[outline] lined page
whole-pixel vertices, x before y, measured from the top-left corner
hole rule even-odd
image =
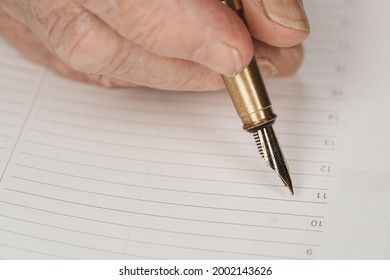
[[[12,78],[0,80],[1,100],[10,100],[12,106],[2,107],[1,154],[2,175],[0,194],[0,258],[129,259],[306,259],[319,258],[327,222],[326,217],[331,189],[337,181],[336,162],[340,109],[347,66],[346,55],[350,47],[344,35],[352,28],[349,15],[341,12],[355,2],[342,0],[329,2],[311,1],[305,6],[312,17],[313,36],[307,43],[307,62],[295,77],[267,81],[275,110],[279,116],[275,128],[290,166],[297,196],[291,197],[276,175],[264,164],[257,151],[251,135],[241,130],[241,124],[226,92],[203,93],[161,92],[145,89],[129,89],[111,90],[72,82],[43,70],[27,72],[31,65],[12,52],[1,70]],[[2,51],[11,53],[10,47],[2,42]]]
[[[44,76],[45,70],[34,64],[28,62],[18,55],[16,51],[9,47],[4,39],[0,37],[0,126],[0,178],[2,178],[13,150],[27,119],[34,100],[40,88]]]

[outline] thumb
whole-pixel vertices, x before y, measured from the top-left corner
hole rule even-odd
[[[213,70],[226,75],[232,75],[242,70],[249,62],[253,54],[253,47],[251,37],[245,26],[236,14],[218,0],[199,0],[195,1],[181,0],[166,0],[162,1],[148,0],[139,1],[133,0],[124,1],[118,0],[107,1],[103,0],[79,0],[80,4],[99,18],[125,38],[141,46],[148,51],[161,56],[190,60],[205,65]]]
[[[242,0],[244,8],[246,21],[253,37],[258,40],[273,46],[284,47],[289,47],[297,45],[308,37],[310,30],[309,22],[303,6],[302,0],[264,0],[260,1],[250,0]]]

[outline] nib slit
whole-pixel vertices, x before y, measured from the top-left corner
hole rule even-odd
[[[294,194],[293,187],[290,176],[287,163],[286,162],[274,132],[272,126],[268,126],[259,130],[253,134],[257,148],[265,163],[275,171],[281,179],[284,184],[289,190],[292,196]]]

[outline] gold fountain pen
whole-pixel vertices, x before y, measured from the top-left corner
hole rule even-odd
[[[270,100],[257,64],[254,57],[248,66],[241,72],[232,77],[222,76],[236,110],[243,123],[243,129],[253,134],[258,150],[268,166],[272,168],[279,176],[292,195],[294,195],[294,193],[288,167],[272,127],[277,117],[273,112]],[[244,22],[243,8],[240,0],[223,0],[221,1],[236,12]]]

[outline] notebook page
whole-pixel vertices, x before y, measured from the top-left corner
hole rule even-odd
[[[350,19],[353,9],[348,9],[349,13],[339,13],[353,6],[354,1],[311,2],[306,5],[309,14],[313,14],[312,22],[313,36],[307,43],[307,60],[301,71],[295,77],[268,81],[273,103],[279,117],[275,127],[289,164],[297,195],[291,198],[278,178],[260,159],[251,136],[240,129],[241,124],[225,91],[213,93],[170,93],[144,89],[110,90],[72,82],[41,69],[32,71],[30,76],[24,73],[31,67],[37,67],[21,60],[6,44],[2,43],[2,51],[11,53],[7,63],[1,64],[2,72],[12,76],[15,82],[10,79],[1,79],[1,98],[21,98],[23,105],[4,108],[2,120],[14,126],[2,132],[1,147],[2,179],[0,183],[0,258],[64,258],[107,259],[112,258],[241,259],[281,258],[308,259],[320,257],[327,223],[328,203],[332,187],[337,183],[336,160],[338,149],[339,117],[347,66],[346,55],[350,47],[345,35],[351,30]],[[25,95],[18,97],[15,93],[21,87],[27,88]],[[20,79],[30,79],[22,83]]]
[[[390,39],[388,35],[389,20],[387,13],[390,7],[389,3],[385,1],[357,1],[357,9],[356,20],[352,23],[355,31],[352,37],[350,53],[351,57],[348,69],[349,75],[344,91],[343,104],[343,112],[340,125],[344,128],[339,135],[339,141],[342,146],[340,150],[340,157],[336,160],[338,164],[339,182],[332,190],[332,207],[329,213],[325,241],[322,252],[324,258],[373,259],[390,259],[389,239],[390,235],[390,166],[389,162],[390,154],[389,140],[390,132],[387,122],[390,118],[388,107],[390,101],[388,76],[390,61],[388,53],[390,46]]]
[[[40,67],[23,59],[16,51],[9,47],[4,39],[0,37],[0,125],[0,176],[3,177],[7,165],[18,138],[28,116],[33,101],[38,91],[46,71]]]

